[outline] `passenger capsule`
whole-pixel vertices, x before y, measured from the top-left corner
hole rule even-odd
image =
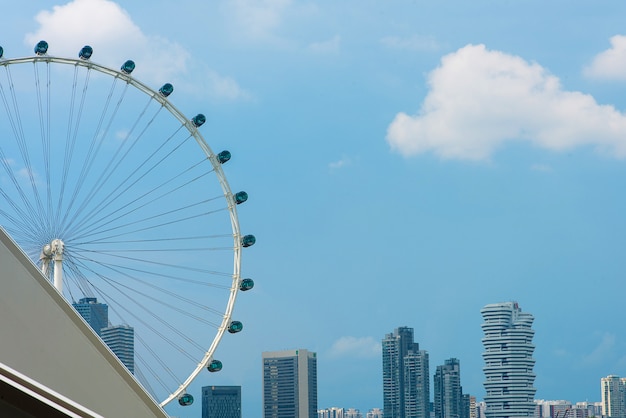
[[[192,404],[193,404],[194,400],[193,396],[190,394],[186,393],[178,397],[178,401],[181,406],[188,406]]]
[[[195,116],[191,119],[192,124],[196,127],[196,128],[201,126],[206,122],[206,118],[203,114],[199,114]]]
[[[34,49],[35,54],[38,55],[45,55],[47,52],[48,48],[48,44],[47,42],[42,40],[38,42]]]
[[[207,365],[207,370],[210,372],[219,372],[221,369],[222,371],[222,362],[218,360],[212,360],[208,366]]]
[[[134,71],[135,67],[135,63],[131,60],[127,60],[122,66],[120,69],[123,73],[127,74],[131,74]]]
[[[254,235],[244,235],[246,236],[242,237],[241,242],[243,247],[249,247],[255,244],[256,243],[256,239]]]
[[[218,161],[221,163],[219,164],[223,164],[225,163],[231,159],[231,154],[229,151],[225,150],[224,150],[217,155]]]
[[[0,58],[4,57],[3,56],[3,49],[4,48],[0,47]]]
[[[228,332],[232,334],[240,332],[243,328],[243,324],[239,321],[232,321],[228,328]]]
[[[89,60],[91,57],[93,53],[93,48],[90,46],[86,45],[80,50],[79,54],[79,58],[83,60]]]
[[[235,202],[236,204],[240,204],[246,202],[248,198],[248,194],[244,191],[240,191],[234,195]]]
[[[168,97],[173,91],[173,85],[169,83],[165,83],[159,90],[159,93],[164,97]]]
[[[248,278],[242,280],[239,287],[241,291],[247,291],[253,288],[254,286],[254,282],[252,279]]]

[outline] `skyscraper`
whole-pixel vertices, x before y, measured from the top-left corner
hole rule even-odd
[[[206,386],[202,388],[202,418],[242,418],[241,405],[241,386]]]
[[[484,334],[483,343],[485,351],[483,352],[485,380],[484,385],[486,392],[486,418],[534,417],[534,397],[536,390],[533,386],[535,375],[533,371],[535,361],[532,356],[535,347],[532,343],[534,332],[531,328],[534,318],[530,313],[523,313],[517,302],[507,302],[486,305],[481,311],[484,321],[482,327]]]
[[[90,326],[102,339],[129,371],[134,374],[134,330],[132,327],[123,325],[115,326],[109,326],[108,311],[108,305],[103,303],[99,303],[95,297],[86,297],[81,299],[77,303],[73,303],[73,306],[76,310]]]
[[[264,418],[317,418],[317,370],[316,353],[303,349],[272,352],[266,352],[262,353],[263,365],[263,398]]]
[[[419,349],[419,344],[414,342],[413,329],[408,327],[399,327],[392,333],[386,335],[382,342],[383,372],[383,408],[385,418],[429,418],[429,400],[430,396],[429,383],[429,369],[428,352]]]
[[[626,379],[614,375],[610,375],[601,379],[602,409],[602,415],[614,418],[626,418]]]
[[[462,390],[460,376],[460,363],[458,359],[454,358],[446,359],[443,365],[437,366],[434,378],[434,406],[435,418],[467,418],[463,413],[463,407]],[[469,404],[466,409],[469,411]]]
[[[126,325],[117,325],[106,327],[101,329],[101,338],[130,372],[134,374],[134,368],[135,364],[134,359],[134,328]]]
[[[108,326],[108,305],[101,303],[99,303],[95,297],[87,297],[80,299],[78,303],[72,303],[75,309],[85,320],[98,335],[101,336],[101,329]]]

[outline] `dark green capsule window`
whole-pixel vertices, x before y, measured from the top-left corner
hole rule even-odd
[[[234,197],[235,199],[236,204],[240,204],[246,202],[248,198],[248,194],[244,191],[239,191],[241,192],[236,193]]]
[[[35,54],[40,55],[45,55],[47,52],[48,48],[48,44],[47,42],[42,40],[43,41],[38,42],[34,49]]]
[[[256,243],[256,239],[254,235],[247,235],[243,237],[242,236],[241,242],[243,247],[249,247],[255,244]]]
[[[159,93],[164,97],[168,97],[173,91],[173,85],[169,83],[165,83],[159,90]]]
[[[87,45],[82,48],[79,53],[79,58],[85,60],[86,60],[90,59],[93,53],[93,49],[92,47]]]
[[[243,324],[239,321],[232,321],[228,328],[228,332],[233,334],[242,331],[243,327]]]
[[[131,60],[127,60],[122,66],[120,70],[124,73],[126,74],[130,74],[134,71],[135,67],[135,63]]]
[[[243,279],[240,284],[240,290],[243,291],[247,291],[253,288],[254,286],[254,282],[252,279],[248,278],[244,279]]]
[[[222,362],[218,360],[212,360],[208,366],[207,367],[208,371],[211,372],[217,372],[221,370],[222,370]]]
[[[193,396],[190,394],[185,393],[178,398],[178,401],[181,406],[188,406],[192,404],[193,404],[194,400]]]
[[[231,159],[231,154],[229,151],[225,150],[223,151],[221,151],[217,156],[217,158],[221,165],[225,163]]]

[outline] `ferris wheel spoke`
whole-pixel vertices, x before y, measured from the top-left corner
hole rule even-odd
[[[98,156],[104,140],[109,130],[101,128],[105,122],[109,108],[113,100],[119,78],[115,77],[112,82],[107,96],[95,129],[92,136],[84,161],[70,200],[70,205],[66,211],[66,215],[63,219],[62,226],[70,219],[72,219],[86,206],[86,201],[83,200],[81,206],[73,212],[74,202],[78,201],[77,197],[82,190],[90,172],[94,165],[94,161]],[[109,116],[109,128],[114,118],[116,112]],[[122,94],[118,101],[118,108],[125,94]],[[125,93],[126,89],[122,92]]]
[[[173,150],[166,153],[166,155],[159,160],[136,178],[135,177],[145,165],[147,165],[157,154],[182,128],[181,126],[173,133],[149,156],[135,169],[124,178],[113,188],[110,193],[102,198],[97,204],[93,205],[97,209],[85,214],[81,217],[76,217],[77,220],[71,228],[78,230],[93,216],[101,211],[103,207],[106,207],[119,199],[120,197],[130,193],[130,189],[138,183],[147,175],[152,172],[176,150],[190,139],[190,135],[183,139]],[[132,180],[135,180],[129,185],[125,184]]]
[[[207,202],[199,202],[182,208],[178,208],[167,212],[161,213],[139,220],[134,220],[128,223],[114,226],[103,230],[91,231],[82,235],[77,235],[76,239],[84,240],[90,236],[99,235],[109,232],[123,230],[119,234],[105,236],[104,239],[108,239],[145,231],[156,230],[163,227],[187,222],[196,219],[209,216],[216,213],[222,212],[227,210],[227,208],[221,208],[211,211],[196,213],[182,217],[158,223],[152,223],[144,227],[143,227],[130,230],[124,229],[130,226],[134,226],[140,224],[145,224],[149,222],[177,212],[180,212]]]
[[[121,206],[112,206],[117,199],[113,198],[112,200],[102,202],[97,212],[91,214],[92,217],[103,212],[105,212],[100,218],[93,218],[89,224],[83,224],[81,229],[76,229],[76,234],[88,235],[96,232],[102,232],[102,228],[128,216],[129,215],[150,205],[156,204],[159,200],[171,198],[174,193],[209,174],[210,173],[204,173],[182,184],[168,190],[147,201],[142,202],[138,207],[137,204],[144,198],[158,190],[171,181],[171,179],[144,193],[144,195],[138,197],[129,202],[121,202]],[[205,200],[205,203],[222,198],[224,196],[217,196],[213,198]],[[125,211],[122,211],[122,208],[129,208]],[[116,217],[111,219],[112,215]]]
[[[141,112],[137,117],[129,131],[124,134],[116,151],[113,156],[109,159],[106,165],[92,187],[90,192],[85,199],[85,204],[89,204],[99,193],[107,182],[111,179],[110,174],[117,169],[137,143],[142,137],[145,132],[155,119],[162,109],[162,107],[159,107],[144,127],[142,131],[135,139],[120,158],[117,158],[124,148],[127,142],[132,135],[137,126],[142,119],[151,103],[153,103],[153,99],[150,98]],[[113,190],[117,190],[116,186]],[[91,216],[90,212],[87,216]],[[97,207],[100,205],[94,205]]]
[[[35,209],[22,186],[22,184],[17,178],[14,171],[10,165],[12,160],[4,152],[0,147],[0,157],[2,165],[20,197],[27,211],[31,213],[31,221],[35,223],[37,219],[41,219],[42,211],[39,195],[36,190],[32,168],[30,164],[29,154],[25,148],[24,133],[23,127],[21,123],[19,108],[16,98],[15,88],[11,76],[10,70],[5,68],[6,77],[11,100],[7,98],[3,83],[0,82],[0,94],[4,107],[6,116],[11,127],[12,134],[26,168],[21,172],[28,175],[32,189],[36,192],[34,194],[36,201]]]
[[[48,64],[45,65],[46,75],[44,82],[46,86],[42,87],[42,81],[39,73],[37,63],[33,65],[35,84],[35,89],[37,100],[42,156],[43,160],[44,173],[46,193],[46,212],[47,217],[52,216],[52,203],[50,158],[50,107],[50,69]],[[42,94],[45,95],[45,101],[42,97]]]
[[[214,288],[224,290],[230,290],[230,284],[226,285],[222,283],[217,283],[205,280],[203,281],[190,279],[186,277],[183,277],[170,274],[163,274],[160,269],[153,270],[134,268],[126,265],[119,264],[116,267],[123,271],[138,273],[142,274],[142,276],[172,280],[180,283],[184,283],[203,287]],[[77,256],[76,259],[91,260],[90,258]]]

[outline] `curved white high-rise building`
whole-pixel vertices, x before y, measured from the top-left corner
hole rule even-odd
[[[536,376],[533,371],[535,361],[532,356],[535,348],[532,342],[534,332],[531,328],[534,318],[531,314],[522,312],[517,302],[507,302],[486,305],[481,311],[484,321],[482,327],[484,334],[483,343],[485,351],[483,352],[486,395],[484,399],[486,404],[486,418],[497,418],[533,417],[535,408],[534,397],[536,390],[533,385]]]

